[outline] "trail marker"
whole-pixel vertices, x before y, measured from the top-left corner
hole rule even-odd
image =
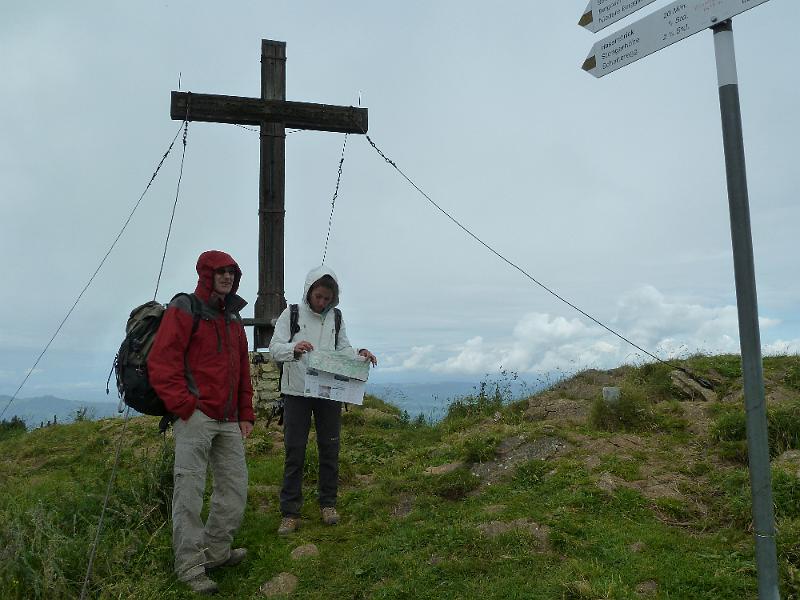
[[[640,9],[650,4],[656,0],[591,0],[587,6],[579,22],[580,25],[595,33],[635,12]]]
[[[769,0],[678,0],[656,11],[627,27],[595,43],[583,64],[582,68],[598,78],[628,65],[644,57],[756,6],[764,3]],[[631,4],[634,0],[625,0]]]
[[[598,78],[616,70],[709,27],[713,30],[728,193],[744,389],[748,454],[759,600],[779,600],[778,574],[767,423],[750,216],[738,83],[732,26],[732,17],[769,0],[679,0],[664,7],[594,44],[582,68]],[[585,13],[579,24],[587,26],[594,22],[595,10],[617,4],[612,0],[591,0],[592,14]],[[633,0],[619,4],[620,19],[640,8]],[[606,12],[610,22],[614,14]]]

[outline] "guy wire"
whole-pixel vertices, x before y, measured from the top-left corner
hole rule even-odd
[[[71,307],[33,364],[29,369],[23,380],[10,399],[0,414],[1,420],[49,348],[57,336],[83,296],[96,277],[132,219],[141,202],[148,191],[172,149],[185,124],[182,123],[157,166],[144,190],[130,212],[122,227],[86,284],[79,294]]]
[[[368,135],[364,133],[367,140],[376,152],[390,165],[411,185],[439,211],[467,234],[501,260],[519,272],[528,279],[562,302],[566,304],[593,322],[623,341],[659,362],[682,372],[707,389],[713,389],[713,385],[708,380],[697,375],[685,368],[662,359],[635,343],[589,314],[536,279],[521,267],[514,263],[481,239],[439,205],[399,168],[395,162],[385,155]]]
[[[343,168],[343,164],[345,156],[345,151],[347,143],[348,134],[345,134],[339,162],[337,179],[335,189],[332,200],[327,232],[321,264],[324,265],[327,254],[328,245],[332,226],[332,221],[335,207],[335,203],[338,196]]]

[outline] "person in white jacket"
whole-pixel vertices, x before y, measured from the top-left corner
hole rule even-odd
[[[290,307],[286,308],[277,320],[270,345],[270,354],[275,361],[283,364],[281,391],[284,398],[284,433],[285,461],[282,488],[280,494],[280,507],[282,518],[278,533],[284,535],[298,529],[302,501],[302,478],[305,454],[312,414],[314,419],[319,457],[319,500],[323,523],[330,525],[337,524],[339,517],[336,508],[338,484],[338,462],[341,420],[341,402],[304,396],[304,382],[307,364],[307,353],[316,349],[341,352],[352,356],[356,354],[347,337],[344,321],[340,320],[338,335],[336,329],[336,314],[340,291],[338,280],[332,269],[321,266],[310,271],[305,280],[303,297],[298,306],[298,332],[291,332]],[[377,365],[377,358],[367,349],[360,349],[358,353]]]

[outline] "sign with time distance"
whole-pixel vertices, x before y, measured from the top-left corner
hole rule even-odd
[[[747,10],[764,3],[769,0],[679,0],[666,6],[594,44],[582,67],[586,71],[599,78],[628,65],[644,57]]]

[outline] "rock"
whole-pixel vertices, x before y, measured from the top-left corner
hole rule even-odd
[[[783,453],[773,461],[773,464],[782,468],[800,478],[800,450],[788,450]]]
[[[296,560],[303,558],[310,557],[319,556],[320,553],[318,547],[314,544],[310,543],[296,548],[291,552],[291,559]]]
[[[628,547],[628,550],[633,553],[638,553],[642,552],[645,548],[645,544],[641,541],[637,541],[632,544]]]
[[[620,484],[620,480],[607,472],[600,473],[600,475],[596,483],[597,487],[604,491],[608,493],[613,493],[617,488]]]
[[[496,505],[489,505],[484,507],[484,512],[491,515],[498,514],[502,512],[506,509],[506,505],[498,504]]]
[[[457,462],[445,464],[444,465],[428,467],[428,468],[424,470],[424,473],[428,475],[440,475],[449,473],[455,471],[464,466],[464,462],[458,461]]]
[[[392,516],[396,518],[403,518],[409,515],[413,511],[414,496],[406,494],[402,494],[399,499],[398,503],[392,511]]]
[[[682,394],[687,398],[691,400],[703,400],[708,402],[717,400],[717,395],[714,391],[705,388],[682,372],[674,369],[670,374],[672,385]]]
[[[644,595],[648,596],[657,594],[658,590],[658,585],[656,581],[652,580],[648,580],[638,584],[636,587],[636,592],[640,595]]]
[[[288,595],[293,593],[297,587],[298,581],[296,576],[287,572],[282,572],[263,584],[259,589],[260,593],[267,597],[272,597],[282,595]]]
[[[488,485],[498,482],[507,473],[513,473],[519,464],[535,459],[544,460],[561,454],[568,448],[568,444],[562,439],[552,436],[545,436],[529,441],[523,436],[515,436],[501,441],[496,450],[498,457],[494,460],[472,466],[472,473],[482,479],[484,484]]]
[[[526,518],[521,518],[509,522],[499,521],[493,521],[478,525],[477,528],[482,534],[488,537],[494,537],[514,531],[519,531],[529,534],[537,540],[538,550],[546,550],[549,546],[549,529],[545,526],[540,525]]]
[[[589,413],[589,405],[586,401],[537,396],[530,398],[527,409],[524,414],[525,420],[538,421],[550,420],[582,423],[586,421]]]

